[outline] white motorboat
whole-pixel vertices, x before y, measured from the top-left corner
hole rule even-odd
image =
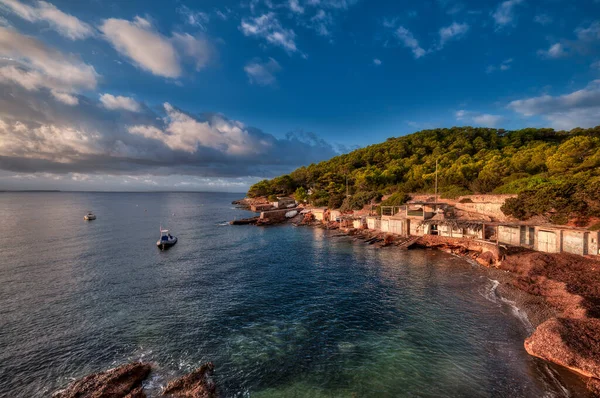
[[[286,212],[285,217],[287,218],[291,218],[295,217],[298,213],[298,211],[297,210],[294,210]]]
[[[89,221],[94,220],[96,219],[96,215],[94,215],[91,211],[89,212],[84,216],[84,220]]]
[[[160,228],[161,235],[160,239],[157,242],[157,247],[158,247],[163,250],[165,250],[171,247],[177,243],[177,237],[172,236],[168,230]]]

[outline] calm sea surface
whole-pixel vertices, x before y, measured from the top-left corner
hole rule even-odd
[[[215,362],[219,390],[228,397],[517,397],[568,396],[552,380],[553,372],[525,353],[522,342],[527,333],[525,323],[514,314],[515,309],[495,296],[493,283],[481,269],[457,258],[435,251],[380,250],[322,230],[289,226],[265,228],[226,225],[230,219],[247,217],[249,213],[234,209],[230,202],[242,195],[198,193],[0,193],[0,221],[3,238],[0,248],[0,397],[45,397],[74,378],[132,360],[152,360],[158,368],[146,387],[156,391],[168,378],[194,369],[207,360]],[[180,243],[163,253],[155,247],[160,225],[169,227]],[[99,216],[95,222],[84,222],[83,215],[91,209]]]

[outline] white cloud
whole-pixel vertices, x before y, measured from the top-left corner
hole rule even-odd
[[[96,87],[98,75],[93,67],[82,62],[74,57],[65,55],[55,50],[48,48],[36,39],[23,35],[11,29],[0,27],[0,55],[5,61],[0,64],[0,82],[19,85],[30,91],[46,88],[52,90],[55,98],[70,105],[75,104],[76,97],[69,98],[65,94],[87,89],[92,89]]]
[[[395,36],[401,41],[403,45],[412,50],[413,54],[416,59],[420,58],[426,54],[426,51],[420,46],[418,41],[414,37],[411,32],[402,26],[400,26],[395,32]]]
[[[121,109],[126,110],[132,112],[140,112],[142,109],[140,104],[132,98],[123,96],[116,96],[106,93],[101,95],[100,96],[100,101],[103,106],[107,109],[114,110]]]
[[[590,23],[587,27],[580,26],[574,31],[576,38],[572,40],[563,39],[556,43],[552,44],[548,50],[538,50],[538,55],[539,55],[545,58],[560,58],[580,54],[586,55],[595,50],[600,42],[600,21],[595,21]]]
[[[575,30],[578,39],[582,41],[596,41],[600,40],[600,21],[593,21],[587,28],[580,27]]]
[[[568,56],[570,54],[566,51],[566,47],[561,43],[555,43],[550,46],[548,50],[538,50],[538,55],[545,58],[554,58],[554,59]]]
[[[112,18],[104,21],[100,27],[105,37],[119,53],[130,59],[135,65],[156,75],[162,76],[170,78],[175,78],[181,76],[181,70],[176,51],[170,40],[159,33],[153,28],[149,21],[136,15],[133,21]]]
[[[600,60],[593,62],[590,66],[592,69],[596,69],[600,70]]]
[[[51,90],[51,93],[54,98],[59,101],[67,105],[73,106],[78,105],[79,101],[77,97],[71,94],[66,93],[57,91],[55,90]]]
[[[486,70],[487,73],[492,73],[496,71],[505,71],[510,69],[512,65],[514,59],[510,58],[503,61],[498,65],[489,65]]]
[[[0,8],[16,14],[27,21],[31,22],[46,21],[55,30],[63,36],[72,40],[84,39],[93,35],[94,31],[90,26],[72,15],[64,13],[52,4],[44,1],[35,2],[36,6],[30,6],[17,0],[0,0]]]
[[[250,83],[255,84],[266,86],[269,85],[276,85],[276,79],[275,74],[281,70],[281,67],[277,61],[273,58],[269,58],[268,62],[261,62],[260,60],[256,60],[247,64],[244,69],[247,74],[249,78]]]
[[[99,100],[78,93],[79,104],[75,112],[53,98],[50,91],[31,92],[15,85],[0,88],[0,180],[4,169],[16,173],[50,173],[54,176],[70,172],[82,174],[112,175],[127,174],[140,175],[149,174],[154,175],[181,174],[208,177],[272,176],[284,174],[303,164],[317,162],[337,155],[334,147],[311,133],[291,133],[279,139],[258,129],[220,115],[210,114],[192,115],[165,103],[162,113],[142,105],[142,110],[138,113],[105,111]]]
[[[210,121],[200,121],[173,107],[169,103],[165,103],[164,108],[168,116],[164,117],[165,126],[163,130],[154,126],[140,125],[132,126],[128,128],[129,133],[162,142],[166,146],[173,150],[191,153],[196,153],[199,147],[207,147],[226,154],[239,156],[254,155],[264,152],[270,147],[269,143],[259,139],[251,134],[242,123],[225,119],[217,115]]]
[[[171,78],[181,77],[182,71],[180,61],[181,57],[178,50],[194,62],[197,71],[206,65],[210,56],[210,47],[205,39],[197,38],[187,34],[174,33],[170,39],[158,32],[149,21],[136,15],[133,21],[118,19],[108,19],[103,22],[100,28],[106,38],[120,54],[130,59],[133,64],[140,68],[156,75]]]
[[[331,14],[322,9],[321,9],[310,19],[310,23],[306,25],[310,28],[315,30],[319,35],[324,36],[331,36],[331,28],[333,24],[333,19]]]
[[[298,51],[295,41],[295,32],[291,29],[284,29],[274,13],[270,12],[257,17],[243,19],[240,26],[240,29],[245,36],[252,36],[264,39],[271,44],[282,48],[291,54]]]
[[[439,31],[440,41],[440,48],[442,48],[448,41],[452,40],[459,39],[465,36],[469,29],[469,25],[465,23],[459,23],[453,22],[450,26],[441,28]]]
[[[28,158],[35,158],[55,161],[61,163],[69,163],[72,157],[81,154],[96,154],[100,152],[99,145],[100,135],[96,132],[82,130],[72,127],[49,124],[30,125],[18,121],[10,123],[0,121],[0,156],[18,156]]]
[[[506,0],[498,5],[496,9],[491,15],[494,20],[497,27],[500,28],[508,25],[512,25],[516,17],[514,11],[514,6],[521,4],[525,0]]]
[[[464,110],[460,110],[455,112],[455,116],[458,121],[463,121],[467,122],[476,126],[489,127],[496,127],[505,119],[499,115],[488,114]]]
[[[552,126],[558,129],[569,129],[577,127],[593,127],[600,124],[600,80],[595,80],[588,84],[585,88],[565,95],[557,96],[545,95],[526,99],[516,100],[509,103],[508,108],[525,116],[540,116],[551,122]]]
[[[295,13],[301,14],[304,13],[304,8],[300,5],[298,0],[289,0],[288,4],[291,11]]]
[[[196,71],[198,71],[205,67],[208,63],[212,53],[211,47],[206,39],[193,36],[187,33],[179,34],[181,33],[174,33],[172,37],[172,41],[175,45],[186,56],[194,63]]]
[[[197,27],[203,30],[206,30],[206,26],[210,20],[210,18],[208,14],[204,12],[192,10],[184,5],[177,8],[177,12],[181,15],[186,24]]]
[[[373,58],[373,63],[378,66],[382,64],[382,61],[379,59],[375,58],[374,60]]]
[[[553,22],[553,18],[547,14],[539,14],[534,17],[534,22],[544,26],[551,24]]]

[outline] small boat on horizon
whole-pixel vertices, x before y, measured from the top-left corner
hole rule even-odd
[[[84,220],[89,221],[94,220],[96,219],[96,215],[95,215],[90,211],[84,216]]]
[[[159,240],[157,241],[157,245],[161,250],[165,250],[171,247],[177,243],[177,237],[172,236],[169,231],[170,230],[160,228],[161,236]]]

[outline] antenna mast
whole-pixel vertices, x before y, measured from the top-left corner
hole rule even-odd
[[[435,201],[437,204],[438,200],[438,159],[436,159],[435,179]]]

